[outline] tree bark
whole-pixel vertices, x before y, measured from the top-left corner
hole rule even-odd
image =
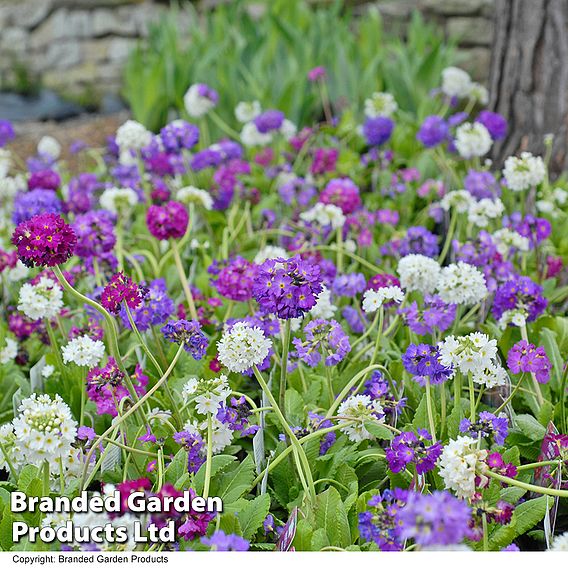
[[[494,17],[495,25],[489,86],[490,94],[490,108],[501,114],[508,120],[509,128],[506,138],[495,144],[493,157],[499,165],[509,156],[525,150],[542,155],[545,150],[544,138],[548,134],[554,135],[550,165],[551,172],[556,174],[568,168],[568,0],[496,0]]]

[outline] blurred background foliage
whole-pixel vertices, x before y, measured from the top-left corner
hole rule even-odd
[[[321,101],[316,87],[306,80],[309,69],[321,65],[327,68],[327,88],[335,110],[360,109],[364,100],[374,92],[384,90],[393,94],[402,112],[421,118],[428,114],[434,103],[428,93],[439,84],[441,69],[455,62],[455,43],[433,25],[425,23],[418,13],[414,15],[404,38],[384,28],[379,11],[371,7],[365,17],[354,17],[344,2],[338,1],[317,8],[301,0],[268,0],[259,14],[251,15],[250,4],[243,0],[236,0],[199,15],[190,4],[174,7],[158,22],[151,26],[148,37],[131,53],[125,69],[123,94],[135,118],[155,131],[183,109],[183,96],[190,85],[197,82],[207,83],[221,94],[217,112],[229,123],[235,123],[234,108],[239,101],[259,100],[263,108],[277,108],[296,124],[303,125],[322,117]],[[191,26],[180,31],[179,13],[181,9],[190,11]]]

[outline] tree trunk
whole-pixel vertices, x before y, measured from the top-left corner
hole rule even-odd
[[[493,158],[500,164],[509,156],[525,150],[538,154],[545,153],[544,140],[546,134],[554,135],[550,167],[553,173],[559,173],[568,167],[568,0],[495,0],[495,26],[489,87],[491,95],[490,108],[501,114],[508,120],[509,130],[506,138],[495,144]]]

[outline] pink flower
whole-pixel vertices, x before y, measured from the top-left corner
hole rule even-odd
[[[149,231],[155,237],[160,240],[166,240],[170,238],[180,238],[185,234],[189,221],[189,216],[187,211],[181,203],[174,201],[170,201],[162,206],[153,205],[149,207],[146,220]]]

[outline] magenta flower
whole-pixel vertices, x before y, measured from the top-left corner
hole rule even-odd
[[[74,231],[59,215],[52,213],[43,213],[19,224],[12,235],[12,242],[17,248],[18,256],[22,263],[29,267],[38,266],[54,266],[66,262],[73,254],[77,239]]]
[[[121,302],[125,302],[128,307],[132,309],[136,309],[140,305],[145,294],[131,278],[121,272],[113,275],[110,281],[104,289],[101,296],[101,303],[105,309],[115,314],[119,314]]]
[[[326,204],[333,204],[340,208],[345,215],[352,213],[361,206],[361,199],[359,193],[359,189],[350,178],[337,178],[329,181],[325,188],[322,191],[319,197],[319,201]]]
[[[309,81],[314,82],[320,79],[324,79],[326,76],[327,72],[325,67],[323,66],[318,66],[314,68],[313,68],[308,72],[307,76]]]
[[[146,220],[149,231],[155,237],[160,240],[166,240],[170,238],[180,238],[185,234],[189,221],[189,216],[187,211],[181,203],[174,201],[170,201],[162,206],[153,205],[149,207]]]

